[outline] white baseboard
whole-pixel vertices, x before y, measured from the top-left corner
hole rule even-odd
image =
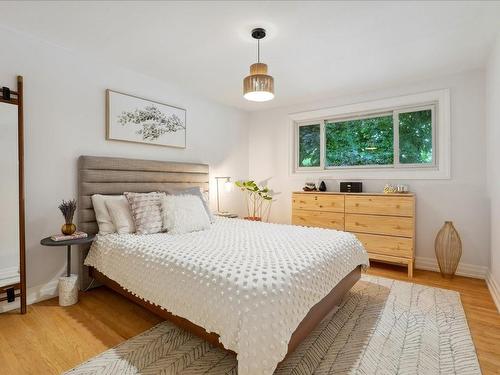
[[[482,279],[486,279],[489,270],[487,266],[482,266],[464,263],[460,263],[457,269],[456,275],[463,276],[474,278]],[[439,272],[439,267],[436,258],[416,257],[415,262],[415,268],[419,269]]]
[[[489,271],[486,278],[486,283],[488,287],[498,311],[500,312],[500,286],[496,281],[493,276],[493,274]]]
[[[49,282],[45,284],[29,288],[28,287],[27,294],[27,305],[31,304],[52,298],[57,296],[58,279]],[[15,302],[8,303],[5,301],[0,304],[0,313],[16,309],[20,307],[20,302],[18,297]]]

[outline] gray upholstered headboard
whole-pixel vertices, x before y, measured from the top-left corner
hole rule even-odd
[[[209,180],[209,166],[204,164],[143,160],[110,157],[80,156],[78,162],[78,229],[91,234],[97,234],[98,228],[91,199],[92,194],[118,195],[128,191],[135,192],[167,191],[171,189],[194,187],[199,187],[208,192]],[[84,260],[88,252],[90,245],[79,247],[80,281],[80,288],[85,289],[89,284],[88,268],[83,265]]]

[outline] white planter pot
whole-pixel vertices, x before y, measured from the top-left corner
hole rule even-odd
[[[59,306],[69,306],[78,303],[78,275],[74,274],[68,277],[66,276],[59,278]]]

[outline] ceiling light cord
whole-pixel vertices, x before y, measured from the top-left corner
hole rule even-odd
[[[260,39],[257,40],[258,44],[258,51],[257,62],[260,63]]]

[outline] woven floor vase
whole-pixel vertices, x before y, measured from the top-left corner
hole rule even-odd
[[[462,245],[460,237],[452,222],[450,221],[446,221],[438,233],[435,240],[435,252],[441,274],[444,278],[453,278],[459,263],[462,253]]]

